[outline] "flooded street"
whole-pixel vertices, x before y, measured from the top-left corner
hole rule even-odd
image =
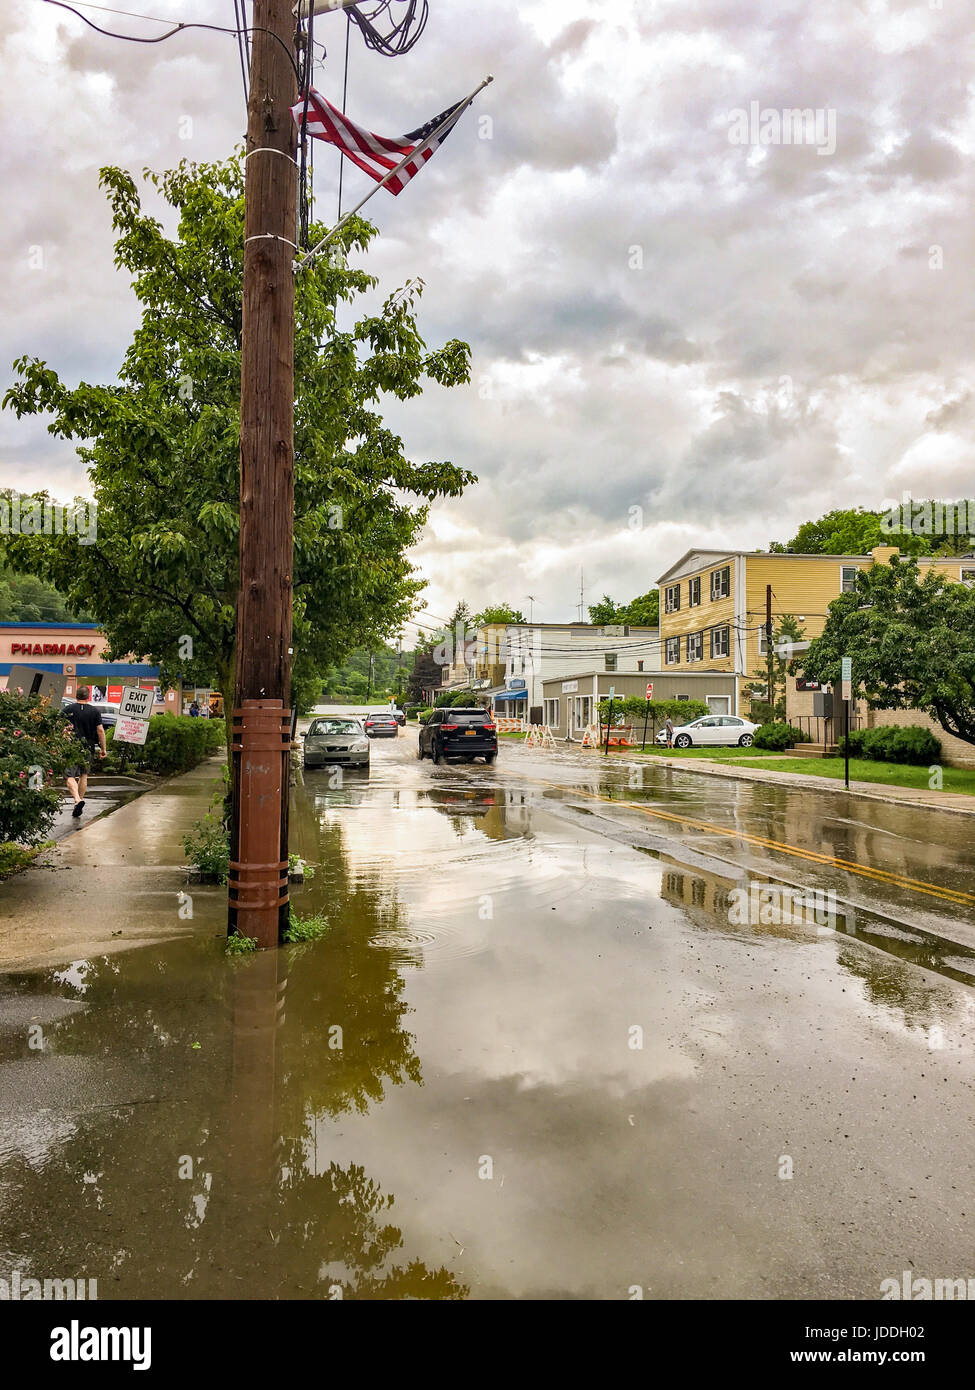
[[[223,954],[223,890],[193,888],[194,915],[179,940],[0,977],[0,1270],[96,1277],[99,1298],[605,1299],[650,1298],[878,1298],[881,1281],[904,1271],[968,1273],[975,1194],[970,1137],[975,1073],[975,900],[970,819],[783,787],[696,776],[669,764],[634,767],[503,743],[497,765],[419,763],[413,727],[373,744],[370,773],[309,771],[294,788],[291,846],[317,870],[292,896],[297,913],[324,912],[332,928],[324,940],[234,960]],[[818,893],[829,920],[743,920],[731,910],[753,883]]]

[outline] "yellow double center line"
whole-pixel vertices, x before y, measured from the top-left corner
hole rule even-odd
[[[617,799],[583,789],[534,778],[523,778],[538,785],[549,787],[568,795],[576,795],[603,802],[614,807],[634,810],[655,819],[723,836],[766,849],[777,851],[814,863],[841,868],[849,872],[874,881],[928,895],[959,906],[975,906],[975,895],[926,883],[884,870],[867,866],[724,826],[698,820],[688,816],[670,813],[630,801]]]

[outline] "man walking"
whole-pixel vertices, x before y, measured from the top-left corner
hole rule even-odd
[[[666,745],[669,749],[673,747],[674,727],[672,720],[668,713],[665,723]]]
[[[106,740],[100,712],[90,704],[90,687],[80,686],[77,692],[76,702],[66,708],[65,713],[72,727],[74,739],[78,742],[78,757],[76,763],[67,769],[66,783],[74,801],[73,818],[79,818],[83,811],[87,786],[87,775],[96,749],[101,760],[106,756]]]

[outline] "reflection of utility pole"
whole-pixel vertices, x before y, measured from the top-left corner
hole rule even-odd
[[[295,32],[291,0],[255,0],[245,183],[241,374],[239,578],[236,675],[232,709],[233,811],[229,881],[229,927],[257,940],[261,948],[276,946],[288,915],[287,834],[292,616],[293,519],[294,273],[297,181],[295,128],[290,109],[298,95],[291,55]]]

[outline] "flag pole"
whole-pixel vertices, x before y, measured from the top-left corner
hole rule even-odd
[[[447,117],[413,150],[391,169],[375,185],[358,204],[340,219],[330,231],[312,248],[296,261],[296,269],[300,269],[315,258],[321,250],[336,234],[364,205],[377,192],[389,182],[410,162],[423,154],[436,139],[448,120],[457,121],[481,90],[494,80],[492,75],[488,75],[468,97]]]

